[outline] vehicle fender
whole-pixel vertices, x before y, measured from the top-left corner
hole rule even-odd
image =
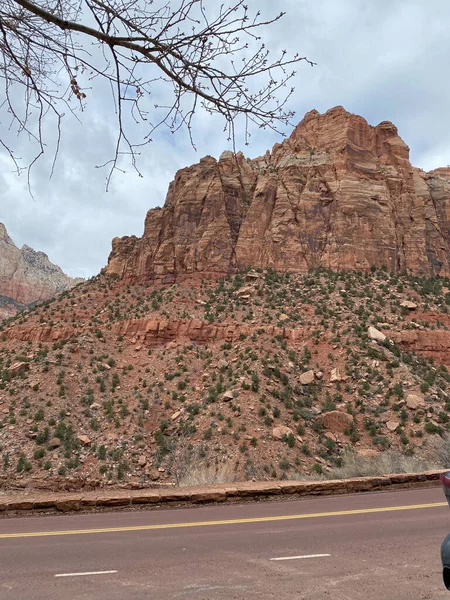
[[[449,591],[450,589],[450,534],[448,534],[441,544],[441,557],[443,569],[443,574],[444,584]]]

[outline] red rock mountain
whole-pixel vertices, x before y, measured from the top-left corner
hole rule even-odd
[[[0,319],[13,315],[18,311],[33,303],[50,298],[72,287],[83,280],[81,279],[73,279],[64,274],[60,268],[49,261],[45,253],[36,251],[24,244],[19,250],[10,237],[4,225],[0,222]]]
[[[385,266],[393,272],[411,272],[422,276],[450,275],[450,169],[437,169],[428,173],[413,167],[409,160],[409,149],[391,122],[383,122],[373,128],[362,117],[351,114],[341,107],[335,107],[322,115],[315,111],[309,112],[288,138],[261,157],[252,160],[239,153],[224,152],[218,161],[208,155],[197,164],[179,171],[170,185],[164,208],[150,210],[147,215],[143,237],[114,238],[106,273],[119,275],[129,282],[151,280],[169,282],[184,276],[212,277],[241,270],[249,266],[301,272],[320,266],[336,269],[365,269]]]

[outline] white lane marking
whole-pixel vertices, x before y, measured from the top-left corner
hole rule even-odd
[[[296,556],[282,557],[272,558],[269,560],[274,561],[294,560],[296,559],[305,559],[318,558],[329,557],[332,555],[328,554],[316,554],[312,555],[304,555]]]
[[[113,574],[117,573],[117,570],[109,570],[107,571],[83,572],[73,573],[69,573],[55,574],[54,577],[63,577],[82,576],[100,575],[107,574]]]

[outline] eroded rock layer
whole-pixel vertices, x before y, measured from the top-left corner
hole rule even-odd
[[[151,280],[169,282],[185,276],[213,277],[251,267],[273,268],[281,271],[302,272],[320,266],[336,269],[365,269],[385,266],[391,271],[429,276],[450,274],[450,169],[437,169],[428,173],[413,167],[409,160],[409,149],[391,122],[383,122],[373,128],[362,118],[337,107],[322,115],[315,111],[308,113],[288,139],[257,159],[248,159],[241,153],[224,152],[218,161],[208,155],[197,164],[179,171],[170,185],[164,207],[148,211],[143,237],[114,238],[106,272],[131,281]]]

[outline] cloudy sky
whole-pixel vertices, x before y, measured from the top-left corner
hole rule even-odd
[[[267,45],[275,50],[283,48],[304,55],[318,64],[314,68],[301,64],[295,82],[296,90],[290,105],[296,112],[295,122],[300,121],[304,113],[314,108],[321,112],[338,105],[363,116],[373,125],[388,119],[396,124],[402,137],[410,146],[412,163],[426,170],[450,164],[450,78],[447,73],[450,57],[450,0],[282,0],[278,0],[276,9],[286,11],[287,15],[264,33]],[[116,173],[109,192],[105,191],[106,172],[94,167],[112,157],[115,138],[115,119],[106,94],[101,91],[90,100],[81,125],[73,119],[66,118],[62,143],[55,172],[50,179],[51,154],[37,162],[32,174],[33,199],[28,192],[26,176],[16,176],[6,154],[0,150],[0,217],[17,245],[27,244],[46,253],[70,275],[90,277],[106,264],[113,236],[141,235],[146,211],[151,207],[163,205],[167,187],[178,169],[194,163],[207,153],[216,157],[230,146],[216,121],[207,115],[198,114],[194,134],[197,151],[193,149],[184,133],[172,136],[161,130],[153,136],[153,143],[142,150],[139,166],[144,177],[140,179],[131,168],[125,173]],[[260,155],[282,138],[270,132],[255,131],[249,147],[244,148],[240,137],[236,142],[250,158]],[[248,0],[249,7],[271,17],[274,13],[271,0]],[[29,142],[22,136],[15,145],[19,155],[26,158],[29,152]],[[8,123],[1,114],[0,127],[3,133]]]

